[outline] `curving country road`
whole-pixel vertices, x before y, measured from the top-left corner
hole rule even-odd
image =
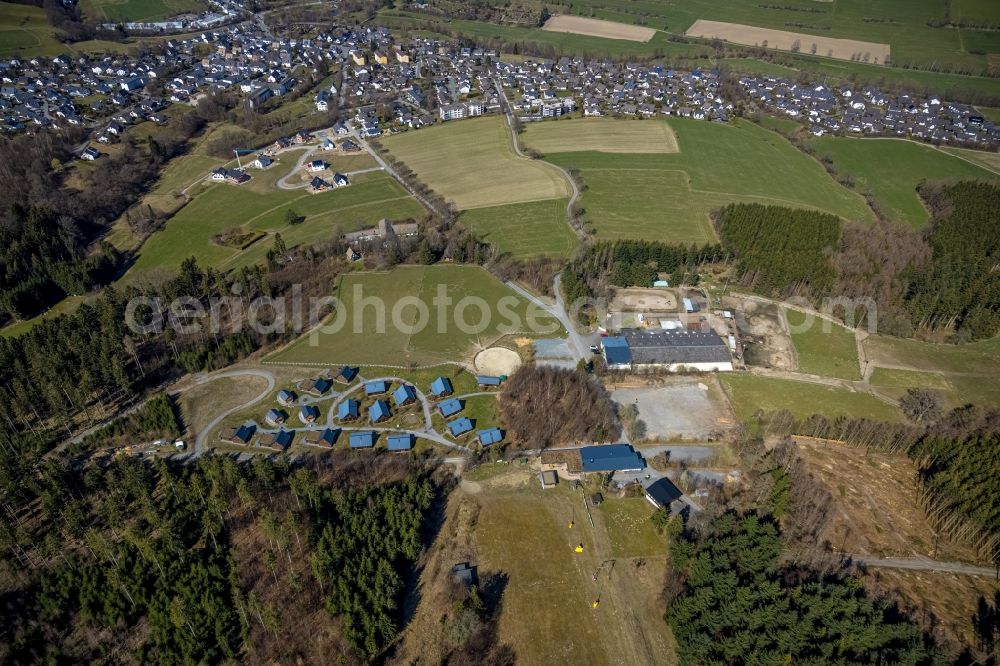
[[[220,378],[247,376],[257,376],[265,379],[267,385],[263,392],[246,403],[236,406],[225,411],[212,420],[196,437],[194,455],[195,459],[203,454],[205,441],[212,430],[218,426],[224,418],[233,413],[252,406],[265,398],[273,391],[276,384],[274,375],[270,371],[254,369],[242,369],[221,372],[217,374],[200,377],[196,380],[196,385],[203,385]]]
[[[579,189],[573,177],[563,167],[546,161],[546,164],[559,171],[571,187],[571,195],[566,207],[567,222],[578,236],[582,238],[586,237],[584,230],[576,224],[573,214],[573,208],[579,197]],[[521,151],[513,122],[513,115],[503,87],[494,74],[493,82],[500,94],[507,124],[511,134],[513,148],[517,156],[526,159],[533,159]]]

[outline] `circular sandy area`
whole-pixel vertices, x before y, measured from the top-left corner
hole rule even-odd
[[[478,373],[489,375],[511,375],[521,364],[521,358],[517,352],[503,347],[492,347],[479,352],[474,359],[475,368]]]

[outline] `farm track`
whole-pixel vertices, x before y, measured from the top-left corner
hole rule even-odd
[[[573,209],[580,195],[579,189],[575,181],[565,169],[552,163],[546,163],[559,171],[571,188],[571,196],[567,203],[566,210],[567,223],[581,239],[585,238],[586,234],[573,215]],[[500,92],[503,107],[507,126],[510,131],[512,144],[515,153],[518,157],[528,160],[532,159],[522,152],[519,143],[513,122],[513,115],[503,87],[494,75],[494,83]]]

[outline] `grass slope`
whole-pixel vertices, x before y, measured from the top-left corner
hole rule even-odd
[[[663,120],[643,120],[623,121],[605,117],[597,117],[545,122],[528,123],[521,137],[523,145],[546,154],[573,151],[594,151],[610,153],[676,153],[679,148],[670,126]]]
[[[207,8],[206,4],[197,0],[82,0],[82,8],[85,15],[95,21],[156,21],[182,13],[195,13],[203,11]]]
[[[409,166],[423,182],[462,209],[562,198],[569,195],[568,185],[560,173],[543,163],[518,157],[514,152],[509,131],[503,118],[494,116],[447,123],[415,132],[409,132],[386,138],[383,143],[390,152]]]
[[[861,376],[854,334],[848,329],[825,320],[815,319],[807,326],[806,316],[798,312],[785,309],[784,313],[792,331],[791,338],[796,350],[800,372],[852,380],[860,380]]]
[[[211,237],[234,226],[269,233],[280,232],[288,247],[333,237],[338,233],[372,224],[382,217],[396,219],[421,216],[423,209],[390,176],[379,173],[366,174],[349,187],[313,195],[304,190],[278,190],[266,183],[281,174],[276,170],[252,173],[257,180],[240,186],[212,183],[168,222],[165,228],[146,242],[127,277],[134,278],[160,268],[174,269],[187,257],[194,256],[202,266],[211,265],[228,268],[259,260],[271,245],[269,239],[263,238],[242,253],[239,249],[212,244]],[[303,223],[289,227],[285,221],[285,215],[288,208],[307,218]]]
[[[728,125],[695,120],[671,119],[669,123],[677,138],[681,152],[670,154],[640,154],[584,152],[552,153],[545,158],[564,167],[579,169],[587,189],[581,198],[587,219],[601,239],[633,238],[702,243],[714,238],[709,222],[709,211],[732,202],[759,202],[823,210],[850,219],[869,220],[873,217],[862,198],[837,184],[816,161],[803,154],[776,133],[743,121]]]
[[[869,192],[891,220],[915,226],[923,226],[930,218],[916,191],[917,185],[923,180],[1000,179],[999,175],[937,149],[910,141],[897,139],[872,139],[828,136],[815,139],[811,143],[818,153],[831,159],[839,173],[854,178],[856,190]]]
[[[738,418],[742,421],[748,419],[759,409],[766,411],[788,410],[798,418],[804,418],[814,414],[822,414],[828,417],[846,416],[896,422],[903,417],[897,408],[868,394],[798,381],[751,375],[726,373],[720,375],[720,379],[732,403]]]
[[[482,268],[462,265],[438,265],[434,266],[401,266],[389,272],[348,274],[340,282],[337,295],[342,304],[338,311],[342,326],[340,331],[306,334],[267,360],[276,362],[329,364],[347,363],[401,366],[466,361],[481,347],[488,347],[504,334],[529,330],[528,303]],[[550,334],[562,335],[561,327],[539,314],[538,319]],[[464,308],[459,303],[467,297],[478,300],[489,310],[488,319],[475,303]],[[414,299],[426,305],[427,323],[421,327]],[[438,306],[434,300],[442,293],[452,299],[451,304]],[[374,297],[381,305],[369,304]],[[456,323],[463,318],[467,326]],[[332,330],[333,319],[326,323]],[[379,311],[383,312],[381,325]]]
[[[501,250],[517,257],[530,257],[543,255],[565,257],[570,255],[576,246],[578,239],[566,222],[566,211],[567,199],[550,199],[539,201],[471,209],[461,213],[459,220],[487,242],[495,243]]]

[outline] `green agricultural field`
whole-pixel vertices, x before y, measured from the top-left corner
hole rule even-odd
[[[521,137],[522,145],[545,154],[565,152],[592,151],[611,153],[674,153],[678,151],[677,142],[669,125],[663,120],[643,120],[623,121],[605,117],[597,117],[532,123],[528,123]]]
[[[952,147],[940,147],[943,151],[960,158],[974,163],[996,174],[1000,178],[1000,153],[995,152],[975,150]]]
[[[666,57],[698,57],[708,55],[712,50],[706,45],[671,42],[666,34],[658,33],[648,42],[621,40],[567,33],[550,32],[535,28],[513,26],[467,20],[442,18],[436,15],[383,9],[378,16],[379,23],[393,28],[418,29],[446,36],[458,35],[479,41],[492,40],[501,40],[510,44],[518,43],[531,45],[536,49],[550,49],[555,53],[588,57],[613,57],[650,56],[661,54]]]
[[[828,136],[814,139],[812,145],[820,155],[831,158],[839,174],[852,177],[859,192],[870,192],[879,206],[891,220],[919,227],[929,221],[929,214],[923,205],[916,190],[918,184],[924,180],[1000,179],[1000,175],[932,147],[901,139],[874,139]]]
[[[29,5],[0,2],[0,55],[15,55],[22,51],[46,55],[58,53],[61,46],[54,36],[52,27],[48,23],[45,13],[41,8]]]
[[[785,309],[784,313],[792,332],[791,337],[798,359],[800,372],[850,380],[861,380],[861,374],[854,334],[848,329],[823,319],[813,318],[810,324],[802,313]],[[808,330],[798,331],[801,327]]]
[[[813,414],[820,414],[830,417],[844,416],[889,421],[899,421],[903,417],[897,408],[869,394],[805,382],[744,374],[722,373],[720,379],[739,419],[746,422],[758,409],[767,412],[787,409],[798,418],[805,418]]]
[[[153,21],[160,20],[183,13],[195,13],[203,11],[207,8],[207,4],[198,0],[82,0],[81,4],[84,14],[95,21]]]
[[[486,242],[495,243],[501,251],[517,257],[530,257],[542,255],[565,257],[571,255],[579,240],[566,221],[566,211],[567,199],[550,199],[540,201],[470,209],[460,215],[459,220]]]
[[[976,70],[986,70],[986,56],[972,52],[976,48],[963,43],[965,32],[944,26],[932,27],[928,23],[942,24],[947,11],[945,2],[913,2],[909,0],[882,0],[876,3],[860,0],[838,0],[834,2],[817,2],[813,0],[787,0],[779,4],[748,2],[737,0],[687,0],[682,3],[653,2],[649,0],[623,0],[613,3],[602,0],[581,0],[571,5],[574,14],[627,23],[634,23],[682,34],[699,18],[824,36],[890,44],[895,65],[930,66],[934,63]],[[996,16],[998,9],[988,0],[958,0],[951,13],[953,19],[959,12],[980,17]],[[1000,38],[994,33],[987,52],[1000,52]]]
[[[670,123],[681,151],[673,154],[640,154],[584,152],[552,153],[545,158],[565,168],[578,168],[587,188],[581,197],[586,219],[601,239],[635,238],[700,243],[715,239],[708,219],[711,210],[733,202],[757,202],[817,209],[855,220],[870,220],[874,217],[861,197],[837,184],[816,161],[800,152],[781,136],[745,121],[726,124],[671,118]]]
[[[1000,375],[1000,338],[996,338],[962,345],[936,344],[886,336],[871,336],[864,341],[863,345],[867,357],[877,366],[886,366],[907,368],[919,371],[972,375]]]
[[[1000,24],[1000,5],[992,0],[954,0],[951,4],[951,15],[956,22],[975,24]]]
[[[415,132],[408,132],[384,139],[385,148],[412,169],[420,180],[446,199],[452,201],[461,209],[494,206],[513,203],[563,198],[569,195],[569,187],[562,174],[544,163],[519,157],[514,153],[510,132],[503,117],[493,116],[447,123]]]
[[[528,303],[481,267],[462,265],[437,265],[433,266],[401,266],[389,272],[348,274],[341,279],[336,296],[340,299],[339,313],[324,323],[322,330],[307,333],[267,359],[278,363],[329,364],[349,363],[403,366],[469,361],[479,349],[491,346],[498,338],[510,333],[564,335],[560,326]],[[416,301],[426,305],[426,324],[421,326]],[[442,294],[453,300],[450,305],[435,299]],[[476,302],[483,303],[489,311],[485,316]],[[529,322],[533,315],[537,320],[537,328]],[[467,296],[475,300],[461,303]]]
[[[260,240],[245,251],[214,244],[211,239],[226,230],[236,227],[271,234],[279,231],[288,247],[333,238],[341,233],[374,224],[379,218],[399,219],[420,217],[424,210],[395,180],[386,174],[374,173],[346,188],[315,194],[302,190],[280,190],[270,187],[261,189],[261,183],[250,182],[240,186],[225,184],[210,184],[167,223],[164,229],[150,238],[140,250],[138,259],[125,278],[134,280],[157,269],[175,270],[184,259],[193,256],[203,265],[230,268],[260,260],[271,246],[270,237]],[[294,226],[287,226],[286,212],[290,208],[306,220]],[[278,177],[279,172],[252,172],[261,181]]]

